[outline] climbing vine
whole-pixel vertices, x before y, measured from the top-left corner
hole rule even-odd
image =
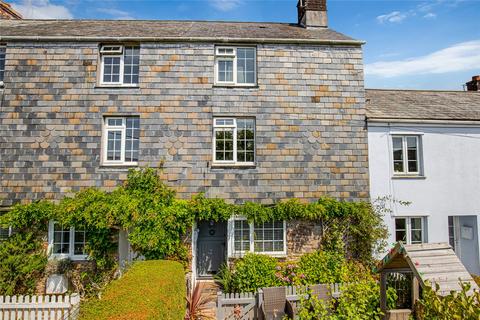
[[[356,202],[340,201],[327,197],[311,203],[305,203],[296,199],[292,199],[268,206],[250,202],[240,205],[227,203],[224,199],[208,199],[201,193],[188,200],[177,199],[175,191],[164,184],[160,179],[156,168],[130,170],[126,182],[110,193],[96,188],[88,188],[58,202],[40,201],[29,204],[20,204],[0,217],[0,226],[11,226],[19,232],[28,233],[38,238],[46,235],[49,220],[54,220],[65,225],[73,226],[87,230],[87,239],[86,250],[99,268],[108,269],[114,266],[115,237],[120,229],[129,230],[128,236],[133,250],[149,259],[167,258],[188,261],[188,248],[184,242],[185,238],[195,221],[225,221],[235,215],[245,216],[249,221],[262,222],[276,220],[309,220],[321,222],[324,233],[324,245],[333,250],[340,250],[353,257],[367,263],[371,261],[373,252],[381,248],[386,235],[386,230],[382,222],[381,214],[366,202]]]

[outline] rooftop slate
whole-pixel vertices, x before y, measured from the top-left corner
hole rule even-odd
[[[306,29],[296,24],[280,23],[240,22],[190,21],[130,20],[0,20],[0,39],[27,38],[65,38],[75,40],[82,38],[108,39],[113,38],[132,39],[149,38],[153,40],[158,39],[187,40],[192,41],[208,38],[212,38],[226,41],[248,39],[261,41],[267,39],[274,39],[295,42],[309,41],[344,42],[360,45],[364,43],[327,28],[318,28]]]
[[[393,90],[367,89],[366,92],[367,119],[429,120],[450,120],[473,121],[480,120],[480,92],[464,91],[439,91],[417,90]]]

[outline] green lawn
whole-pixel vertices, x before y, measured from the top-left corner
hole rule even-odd
[[[93,299],[81,304],[80,311],[80,320],[99,320],[103,319],[110,320],[145,319],[180,320],[184,319],[186,290],[185,285],[185,274],[183,266],[178,262],[159,260],[161,261],[150,261],[136,262],[121,278],[110,283],[102,295],[101,300]]]

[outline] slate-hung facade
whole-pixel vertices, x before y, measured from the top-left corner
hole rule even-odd
[[[161,21],[0,21],[0,42],[5,53],[4,85],[0,112],[1,204],[5,210],[15,203],[44,198],[58,200],[66,195],[90,186],[112,189],[125,179],[129,167],[153,166],[165,168],[163,178],[184,198],[203,191],[209,197],[220,197],[239,203],[249,200],[270,203],[286,198],[313,200],[327,194],[337,198],[355,200],[368,199],[368,172],[362,54],[362,43],[327,28],[323,1],[300,1],[300,24]],[[315,226],[301,227],[282,224],[263,227],[280,230],[283,237],[267,244],[265,250],[288,255],[309,249],[295,248],[291,241],[301,230],[313,238],[319,238]],[[215,226],[199,226],[200,235],[206,229]],[[219,241],[230,248],[224,237]]]

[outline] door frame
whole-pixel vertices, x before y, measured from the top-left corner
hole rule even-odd
[[[192,242],[191,246],[192,250],[192,282],[194,286],[200,278],[203,279],[208,279],[212,276],[200,276],[198,273],[198,258],[199,260],[198,251],[198,243],[199,229],[199,225],[198,221],[194,221],[192,228],[192,236],[191,240]],[[228,253],[227,249],[228,245],[228,223],[225,221],[217,221],[214,223],[223,223],[225,226],[225,243],[224,262],[228,262]]]

